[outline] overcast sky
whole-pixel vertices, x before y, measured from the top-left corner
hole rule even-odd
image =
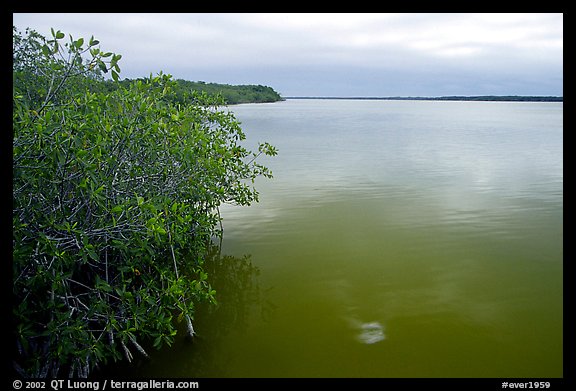
[[[563,95],[563,14],[386,14],[382,13],[366,14],[252,14],[248,13],[230,14],[135,14],[123,13],[115,14],[13,13],[13,24],[20,30],[30,27],[45,36],[50,36],[50,26],[76,38],[93,36],[100,41],[101,49],[121,54],[121,78],[135,78],[163,72],[186,80],[236,84],[259,84],[271,86],[284,96],[432,96],[459,95]]]

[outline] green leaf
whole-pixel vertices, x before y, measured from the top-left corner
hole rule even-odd
[[[157,220],[157,219],[153,217],[151,218],[147,221],[146,225],[151,228],[154,227],[155,224]]]
[[[59,30],[56,33],[55,38],[57,39],[61,39],[65,37],[65,34],[63,33]]]
[[[108,70],[104,62],[100,60],[99,59],[98,64],[99,68],[105,73],[109,72],[108,71]]]
[[[87,245],[85,248],[85,249],[90,257],[92,259],[95,261],[99,261],[99,258],[95,251],[92,249],[94,248],[93,245]]]
[[[42,51],[45,56],[49,57],[51,54],[50,48],[46,45],[43,45],[42,47]]]
[[[160,349],[160,348],[162,345],[163,340],[162,335],[158,335],[155,339],[153,343],[153,345],[156,349]]]
[[[56,154],[57,160],[59,164],[61,166],[65,164],[65,156],[63,152],[59,149],[56,149]]]
[[[123,207],[122,205],[118,205],[114,207],[111,210],[111,212],[116,213],[121,213],[123,211]]]
[[[111,73],[112,77],[114,81],[118,82],[119,78],[119,76],[116,70],[112,70]]]

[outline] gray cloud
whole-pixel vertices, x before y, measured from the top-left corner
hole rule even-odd
[[[123,77],[138,77],[163,71],[179,78],[219,82],[268,84],[286,95],[351,95],[355,96],[515,94],[563,95],[563,14],[163,14],[157,14],[14,14],[14,24],[21,30],[28,26],[47,36],[52,26],[74,36],[94,36],[100,40],[103,49],[123,54],[121,65]]]

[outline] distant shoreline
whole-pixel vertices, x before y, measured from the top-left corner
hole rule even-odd
[[[429,97],[314,97],[292,96],[290,97],[283,97],[283,99],[307,99],[330,100],[410,100],[433,101],[494,101],[517,102],[563,102],[563,97],[555,96],[451,96]]]

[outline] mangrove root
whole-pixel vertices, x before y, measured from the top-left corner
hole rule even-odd
[[[130,340],[138,352],[140,352],[144,357],[149,358],[149,356],[143,348],[137,342],[134,337],[132,337],[131,335]]]
[[[122,340],[120,340],[120,344],[123,349],[125,357],[130,364],[133,358],[131,353],[126,346]]]
[[[188,336],[191,338],[193,338],[196,333],[195,332],[191,319],[189,315],[186,315],[187,328],[188,332]]]

